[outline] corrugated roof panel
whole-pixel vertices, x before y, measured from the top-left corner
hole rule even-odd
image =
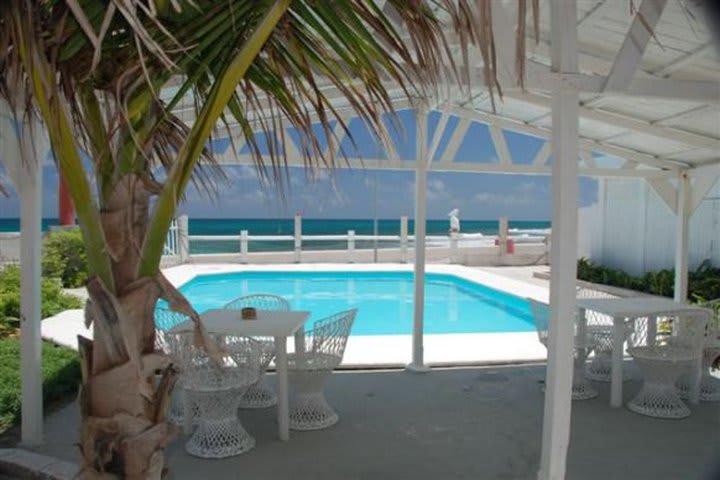
[[[714,159],[718,159],[719,152],[717,150],[707,149],[696,149],[689,151],[681,152],[670,156],[671,159],[676,160],[693,163],[703,163],[710,160]]]
[[[687,144],[664,139],[658,136],[645,134],[635,132],[609,141],[607,143],[634,150],[646,152],[652,155],[656,155],[663,156],[689,149]]]
[[[672,101],[656,98],[647,98],[624,96],[608,96],[598,105],[593,106],[610,112],[624,114],[630,117],[649,121],[653,121],[668,117],[685,111],[700,104],[686,102]]]
[[[697,133],[720,138],[720,106],[714,109],[704,112],[700,112],[686,118],[681,118],[676,121],[669,120],[666,124],[667,126],[671,126]]]
[[[544,107],[533,105],[506,97],[503,101],[496,103],[496,108],[499,115],[505,116],[525,122],[536,118],[550,111]],[[486,113],[493,113],[491,109],[487,109]]]

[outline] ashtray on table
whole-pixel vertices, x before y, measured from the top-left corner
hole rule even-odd
[[[242,319],[247,320],[253,320],[257,319],[257,310],[254,308],[250,307],[246,307],[241,309],[241,315]]]

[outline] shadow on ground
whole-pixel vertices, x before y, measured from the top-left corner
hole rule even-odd
[[[536,479],[539,461],[543,403],[542,384],[545,366],[437,369],[427,374],[415,374],[402,371],[338,371],[330,380],[327,391],[330,403],[336,407],[341,419],[334,428],[317,432],[293,432],[288,443],[277,441],[275,408],[241,412],[241,421],[258,442],[256,448],[247,454],[224,460],[204,460],[191,457],[184,452],[184,438],[180,435],[167,449],[167,459],[174,478],[247,478],[309,480],[392,478],[423,480],[470,479]],[[692,416],[684,420],[658,420],[637,415],[625,409],[610,409],[608,384],[595,384],[601,395],[596,399],[573,403],[572,426],[568,460],[568,479],[589,480],[601,479],[706,480],[720,478],[711,476],[712,462],[720,462],[720,403],[703,403],[694,407]],[[77,461],[77,450],[73,445],[78,427],[78,411],[72,403],[46,419],[47,443],[36,451],[73,461]],[[639,381],[625,382],[625,400],[630,399],[639,386]]]

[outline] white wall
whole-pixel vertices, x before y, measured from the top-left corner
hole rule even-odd
[[[597,204],[579,211],[580,225],[579,256],[586,256],[598,264],[623,270],[632,274],[674,267],[675,214],[643,179],[601,179]],[[714,265],[720,265],[720,180],[706,195],[690,219],[690,270],[695,269],[704,259],[710,259]]]

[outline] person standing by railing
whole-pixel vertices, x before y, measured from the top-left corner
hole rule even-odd
[[[460,221],[458,216],[459,214],[459,209],[455,208],[448,213],[450,225],[450,234],[456,233],[456,234],[460,232]]]

